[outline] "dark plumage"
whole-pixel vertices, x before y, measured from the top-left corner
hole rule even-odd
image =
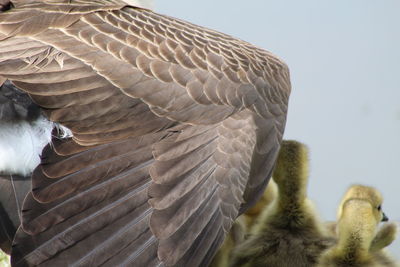
[[[11,253],[11,248],[13,239],[16,231],[20,224],[20,216],[22,204],[25,197],[31,188],[30,177],[25,177],[17,175],[0,175],[0,249],[9,254]]]
[[[0,123],[11,123],[20,121],[24,121],[31,122],[38,119],[40,113],[40,109],[32,100],[27,93],[20,90],[16,87],[9,81],[4,81],[3,84],[0,80]]]
[[[12,4],[10,0],[0,0],[0,11],[5,11],[9,10],[12,6]]]
[[[275,169],[273,175],[273,179],[276,183],[278,187],[278,196],[272,207],[264,212],[260,220],[256,226],[248,240],[238,247],[234,254],[234,258],[231,266],[241,266],[298,267],[306,267],[314,265],[322,251],[330,246],[334,243],[334,239],[329,237],[319,220],[306,195],[306,191],[308,176],[308,161],[307,148],[299,142],[293,141],[283,141]]]

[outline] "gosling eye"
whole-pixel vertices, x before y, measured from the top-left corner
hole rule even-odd
[[[378,211],[381,211],[382,207],[381,209],[381,205],[380,205],[377,207]]]

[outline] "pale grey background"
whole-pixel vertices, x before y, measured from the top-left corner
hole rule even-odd
[[[249,1],[215,0],[189,1],[185,0],[155,0],[155,11],[180,18],[227,33],[267,49],[285,60],[291,69],[292,92],[285,138],[299,140],[307,144],[311,151],[311,175],[309,188],[310,196],[316,203],[323,219],[331,220],[335,218],[336,207],[345,189],[352,183],[361,183],[375,186],[381,190],[385,197],[384,209],[390,219],[400,221],[400,210],[398,206],[400,183],[399,171],[400,165],[400,50],[400,0],[338,0],[334,1],[320,0],[285,1],[257,0]],[[398,239],[390,249],[400,260],[400,243]]]

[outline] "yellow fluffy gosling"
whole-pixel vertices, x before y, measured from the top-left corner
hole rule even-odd
[[[257,226],[255,226],[252,236],[236,249],[233,256],[232,266],[240,266],[299,267],[306,267],[314,265],[322,251],[333,244],[334,240],[328,236],[318,218],[309,200],[307,199],[306,190],[308,178],[308,149],[302,144],[295,141],[283,141],[275,169],[273,175],[273,179],[276,183],[278,187],[278,197],[269,210],[263,213]]]
[[[377,234],[378,224],[382,221],[387,221],[387,217],[382,210],[382,196],[377,190],[371,187],[359,185],[356,185],[349,188],[342,200],[341,204],[338,210],[338,223],[337,227],[338,241],[336,245],[324,252],[319,261],[319,267],[354,267],[361,266],[365,267],[396,266],[394,262],[382,252],[382,248],[388,245],[394,240],[395,236],[396,228],[394,224],[390,224],[382,228]]]

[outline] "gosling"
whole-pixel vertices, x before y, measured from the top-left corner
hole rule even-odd
[[[395,240],[397,231],[397,225],[394,223],[387,223],[379,228],[372,242],[369,250],[374,259],[385,266],[399,266],[394,263],[392,258],[387,254],[384,248],[388,246]],[[380,209],[382,206],[383,198],[381,194],[378,190],[373,187],[362,185],[352,185],[347,191],[342,199],[341,204],[338,210],[338,214],[337,218],[340,219],[341,215],[341,210],[343,203],[349,199],[353,198],[357,198],[366,199],[370,201]],[[387,216],[382,211],[382,221],[388,221]]]
[[[382,197],[379,191],[372,187],[361,185],[352,185],[346,192],[339,206],[337,214],[337,218],[340,219],[342,212],[342,207],[344,202],[349,199],[354,198],[369,199],[373,203],[382,203]],[[394,223],[386,223],[381,227],[380,227],[371,244],[370,251],[378,252],[389,245],[395,240],[397,231],[397,225]],[[335,236],[337,236],[336,229],[337,231],[337,221],[333,222],[326,222],[325,225],[330,233]],[[386,221],[387,219],[386,215],[383,212],[383,221]]]
[[[306,190],[308,178],[308,149],[302,144],[295,141],[283,141],[275,169],[273,175],[273,179],[276,183],[278,188],[278,196],[269,210],[264,211],[251,236],[234,251],[233,260],[231,266],[248,266],[291,267],[295,266],[300,267],[312,266],[316,264],[321,252],[334,244],[334,238],[330,237],[319,220],[312,206],[310,201],[307,197]]]
[[[337,244],[325,251],[319,260],[318,267],[354,267],[361,266],[365,267],[395,266],[397,265],[381,250],[394,240],[395,236],[396,228],[394,224],[389,224],[385,226],[377,233],[378,225],[381,221],[387,221],[388,219],[382,210],[382,196],[377,190],[371,187],[359,185],[356,185],[349,188],[342,200],[338,210],[338,223],[337,227],[338,239]]]

